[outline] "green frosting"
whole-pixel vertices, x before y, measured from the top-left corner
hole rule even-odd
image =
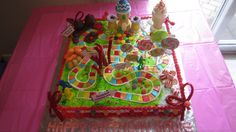
[[[146,103],[139,103],[120,99],[111,97],[105,98],[97,102],[93,102],[92,100],[81,98],[85,96],[86,92],[97,91],[95,92],[100,92],[108,90],[116,90],[122,92],[130,93],[134,93],[132,97],[134,100],[138,100],[139,96],[135,94],[141,94],[143,89],[145,89],[147,93],[151,92],[154,86],[160,86],[160,81],[156,80],[152,82],[148,79],[144,78],[143,77],[142,82],[138,82],[138,81],[134,72],[130,70],[113,70],[112,74],[106,75],[106,79],[111,80],[113,75],[113,77],[118,77],[119,75],[124,76],[130,74],[131,78],[135,79],[129,81],[131,82],[121,85],[112,85],[105,80],[104,78],[97,74],[96,83],[92,87],[83,91],[79,90],[75,88],[69,88],[69,90],[73,96],[70,100],[63,94],[65,94],[63,89],[60,85],[59,89],[63,95],[59,103],[60,105],[74,107],[87,106],[85,107],[100,106],[158,106],[163,97],[163,90],[160,90],[159,96],[154,100],[150,102]],[[143,70],[144,66],[156,66],[156,61],[154,57],[147,56],[138,62],[134,62],[132,66],[140,66]],[[88,63],[84,69],[79,70],[76,76],[77,79],[83,82],[87,82],[89,78],[89,74],[92,63]],[[109,35],[104,33],[105,34],[101,34],[95,42],[89,44],[84,42],[83,46],[93,46],[97,43],[101,45],[107,45],[108,41]],[[166,38],[168,34],[164,31],[156,31],[151,37],[154,41],[158,41],[158,42],[164,38]],[[68,75],[71,69],[67,69],[66,63],[63,67],[62,75],[60,79],[68,82]],[[136,47],[136,42],[138,39],[142,39],[145,37],[136,34],[131,37],[135,38],[129,42]],[[107,21],[100,21],[103,26],[103,31],[107,30],[106,28],[108,24]],[[72,41],[69,45],[70,48],[76,45]],[[144,53],[140,52],[137,54],[141,55]],[[128,37],[125,37],[124,40],[128,40]],[[111,53],[114,54],[114,52],[112,49]],[[152,74],[156,76],[156,73]],[[112,44],[115,45],[117,44]]]

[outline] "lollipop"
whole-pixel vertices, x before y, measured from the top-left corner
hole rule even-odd
[[[146,51],[150,50],[154,45],[153,44],[150,40],[140,40],[139,42],[138,40],[138,45],[137,46],[139,50]]]
[[[151,34],[151,40],[154,42],[160,42],[164,39],[167,38],[168,34],[166,31],[160,30],[158,30],[154,32]]]
[[[162,48],[158,48],[158,47],[154,49],[152,49],[149,53],[150,55],[154,57],[160,56],[164,54],[164,49]]]
[[[176,49],[179,45],[179,40],[175,38],[168,37],[168,38],[162,40],[161,43],[162,47],[168,49]]]

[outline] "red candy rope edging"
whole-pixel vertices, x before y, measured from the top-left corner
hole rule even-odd
[[[169,24],[173,26],[174,25],[176,24],[168,19],[170,18],[168,16],[165,20],[165,23],[164,21],[168,34],[171,34],[169,26]]]
[[[194,90],[193,85],[189,83],[185,83],[181,88],[180,86],[181,93],[181,97],[179,97],[175,95],[171,95],[167,96],[166,101],[169,105],[182,108],[181,115],[181,121],[185,120],[184,119],[184,115],[186,107],[189,111],[190,109],[190,102],[189,102],[190,100],[193,95]],[[184,92],[184,87],[185,89],[187,85],[190,86],[191,89],[190,92],[189,96],[186,99]],[[174,99],[177,102],[173,102]]]
[[[172,105],[169,105],[161,107],[129,107],[131,106],[125,107],[124,106],[118,107],[101,107],[94,109],[97,110],[105,110],[103,111],[110,110],[137,110],[137,109],[142,111],[151,109],[160,110],[162,111],[172,109],[176,109],[179,111],[176,115],[183,114],[184,114],[185,108],[189,108],[190,107],[185,107],[190,105],[189,101],[187,99],[191,100],[189,99],[191,98],[190,96],[186,99],[184,93],[184,88],[182,83],[182,79],[176,55],[174,50],[171,51],[173,51],[172,54],[174,61],[177,74],[177,77],[179,82],[181,97],[178,97],[177,95],[170,95],[172,96],[177,96],[181,101],[183,96],[187,101],[184,101],[184,103],[181,103],[182,105],[177,107]],[[62,117],[64,121],[64,117],[73,118],[77,117],[76,113],[67,113],[67,111],[74,111],[76,112],[78,110],[91,110],[95,108],[87,107],[65,107],[61,106],[56,103],[55,102],[56,106],[54,107],[59,113],[59,115],[56,114],[59,118]],[[175,24],[172,22],[170,22],[168,18],[166,18],[165,25],[168,29],[166,28],[168,32],[170,34],[171,34],[170,31],[168,31],[169,28],[169,24]],[[50,114],[51,115],[53,108],[50,100],[50,108],[49,110],[51,111]],[[82,114],[80,113],[79,117],[87,117],[87,115],[86,114]],[[62,74],[63,66],[60,71],[60,76],[57,78],[60,78]],[[142,17],[142,19],[147,19],[152,17]],[[106,20],[105,18],[101,18],[99,19],[95,19],[98,20]],[[102,57],[101,56],[102,63],[104,58]],[[65,64],[64,60],[62,61],[63,65]],[[99,46],[97,46],[97,49],[100,50]],[[184,116],[181,115],[181,120]],[[68,41],[68,48],[69,46],[69,42],[71,41]],[[139,113],[136,115],[138,116],[141,114]],[[95,66],[97,70],[99,68]],[[95,58],[98,60],[99,60],[99,58]],[[56,98],[55,96],[54,103]],[[185,106],[183,107],[182,107],[183,104]],[[129,114],[126,115],[129,116]],[[55,91],[58,92],[60,91]],[[177,101],[179,102],[178,99]],[[170,116],[172,115],[167,115]],[[108,116],[110,116],[109,114]],[[98,116],[99,118],[99,115]]]
[[[57,109],[57,105],[59,102],[61,98],[61,94],[60,91],[56,91],[52,94],[51,92],[48,92],[48,98],[50,106],[49,107],[49,112],[50,116],[54,117],[57,116],[62,122],[64,119],[64,118],[60,111]],[[51,112],[54,111],[55,115]]]

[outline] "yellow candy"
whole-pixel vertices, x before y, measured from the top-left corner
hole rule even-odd
[[[134,38],[135,37],[129,37],[129,39],[131,42]]]
[[[120,33],[115,36],[120,37],[122,36],[122,35]]]
[[[121,40],[121,44],[125,44],[125,40]]]
[[[83,95],[84,98],[89,98],[90,94],[89,92],[84,92]]]
[[[69,88],[65,88],[64,90],[64,94],[68,100],[71,100],[73,96],[73,94]]]

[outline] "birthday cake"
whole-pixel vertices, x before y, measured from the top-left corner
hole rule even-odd
[[[119,0],[115,8],[117,14],[113,14],[105,13],[103,18],[97,18],[88,13],[84,18],[84,13],[79,10],[74,19],[68,17],[67,22],[69,25],[63,33],[68,39],[67,48],[64,55],[63,63],[61,68],[57,87],[57,91],[52,94],[50,92],[48,96],[51,107],[60,119],[69,118],[94,117],[121,116],[151,115],[175,117],[181,116],[183,121],[184,110],[190,106],[189,101],[192,95],[193,88],[191,84],[187,83],[183,84],[175,51],[179,44],[178,39],[173,37],[168,26],[175,24],[169,20],[166,14],[166,7],[162,0],[153,8],[152,17],[142,17],[135,16],[130,18],[131,6],[127,0]],[[191,88],[191,92],[189,96],[185,98],[185,90],[186,85]]]

